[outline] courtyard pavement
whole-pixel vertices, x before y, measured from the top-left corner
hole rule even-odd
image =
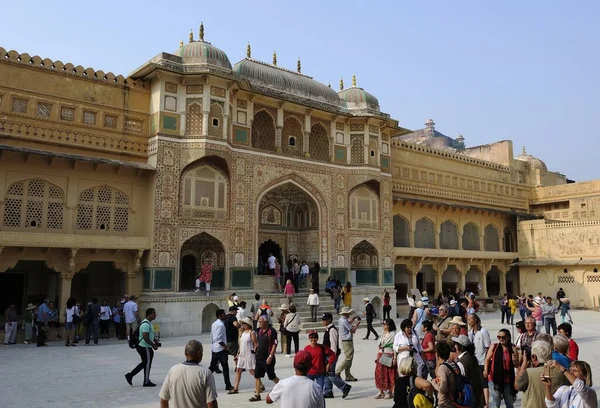
[[[101,340],[99,346],[65,347],[63,342],[50,342],[48,347],[40,348],[24,345],[0,346],[0,406],[16,408],[109,407],[144,408],[159,406],[158,392],[165,376],[171,366],[184,360],[183,347],[189,339],[196,338],[205,343],[204,365],[208,366],[210,358],[209,335],[194,336],[162,339],[163,347],[156,352],[150,378],[157,384],[156,388],[142,388],[143,373],[136,376],[133,388],[125,382],[124,375],[140,362],[138,355],[134,350],[129,349],[125,341]],[[393,400],[374,400],[374,363],[377,346],[374,340],[362,340],[366,329],[360,328],[356,336],[356,351],[352,372],[360,381],[352,383],[353,388],[346,400],[342,400],[339,390],[334,390],[336,398],[327,400],[327,407],[364,407],[365,403],[372,407],[392,407]],[[576,311],[572,311],[574,322],[574,338],[580,346],[580,358],[591,363],[595,380],[600,382],[600,351],[597,330],[600,325],[600,313],[591,311]],[[215,375],[219,396],[218,401],[220,408],[235,407],[264,406],[265,392],[261,402],[249,403],[248,399],[253,395],[253,380],[247,372],[242,378],[239,395],[226,395],[222,375]],[[502,328],[499,312],[481,315],[484,327],[488,329],[494,341],[498,329]],[[278,354],[276,369],[279,379],[293,375],[292,360]],[[274,385],[267,380],[265,384],[269,392]],[[301,341],[301,348],[308,343],[304,335]],[[398,328],[401,319],[397,319]],[[160,323],[160,315],[156,322]]]

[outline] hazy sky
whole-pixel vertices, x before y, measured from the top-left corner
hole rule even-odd
[[[598,44],[600,37],[600,0],[561,1],[557,0],[497,1],[287,1],[225,1],[64,2],[10,2],[4,0],[1,8],[0,47],[125,75],[161,51],[174,52],[182,38],[185,42],[192,27],[197,39],[199,22],[204,21],[206,29],[205,39],[225,51],[233,64],[245,57],[246,43],[251,42],[253,58],[271,62],[273,50],[277,50],[278,66],[295,69],[297,58],[301,58],[304,73],[337,89],[340,77],[350,86],[352,74],[357,74],[358,85],[378,97],[382,109],[408,128],[419,129],[429,116],[436,121],[436,129],[452,137],[462,132],[469,147],[505,139],[513,140],[516,156],[524,143],[529,153],[544,160],[550,170],[559,171],[578,181],[599,178],[597,129],[600,58]]]

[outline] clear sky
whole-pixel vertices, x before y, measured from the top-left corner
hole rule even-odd
[[[271,62],[273,50],[277,50],[278,66],[295,69],[297,58],[301,58],[304,73],[337,89],[340,77],[350,86],[352,74],[356,74],[358,85],[378,97],[382,109],[408,128],[418,130],[429,116],[436,121],[436,129],[452,137],[462,132],[468,147],[508,139],[514,142],[515,156],[525,144],[528,152],[544,160],[550,170],[558,171],[578,181],[600,178],[598,151],[600,146],[595,120],[599,117],[600,63],[600,0],[406,1],[215,1],[75,2],[3,2],[0,8],[0,47],[125,75],[161,51],[174,52],[182,38],[185,42],[192,27],[197,39],[199,22],[203,21],[206,28],[205,39],[225,51],[233,64],[245,57],[246,43],[251,42],[253,58]]]

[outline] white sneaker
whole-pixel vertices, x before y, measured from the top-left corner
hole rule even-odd
[[[289,354],[286,355],[287,358],[291,358],[291,355]]]
[[[195,292],[199,292],[201,290],[198,288],[196,288]]]

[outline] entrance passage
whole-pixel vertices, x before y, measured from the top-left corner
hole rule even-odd
[[[72,280],[71,295],[81,303],[82,307],[88,303],[94,297],[98,298],[99,303],[106,299],[109,305],[113,305],[121,299],[126,289],[125,273],[115,267],[113,262],[109,261],[91,261],[86,268],[76,273]]]
[[[268,268],[266,265],[268,258],[271,254],[278,260],[281,265],[282,261],[282,250],[279,244],[271,239],[262,243],[259,248],[259,253],[258,274],[269,274]]]
[[[43,260],[37,261],[22,260],[17,262],[15,266],[0,274],[0,310],[4,311],[9,306],[10,302],[14,301],[17,307],[19,314],[23,311],[28,303],[40,304],[46,296],[53,302],[57,303],[58,299],[59,280],[58,273],[48,267]]]
[[[207,262],[213,265],[212,275],[211,290],[218,290],[224,288],[225,257],[225,250],[223,245],[218,239],[207,233],[203,232],[190,238],[182,245],[181,252],[179,282],[179,291],[190,291],[195,289],[195,282],[197,277],[200,273],[202,265]],[[205,288],[204,283],[201,283],[201,289]]]

